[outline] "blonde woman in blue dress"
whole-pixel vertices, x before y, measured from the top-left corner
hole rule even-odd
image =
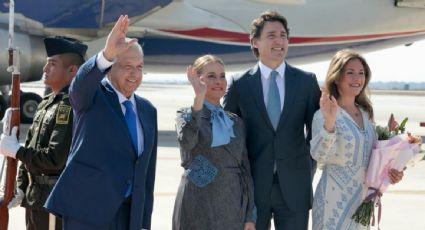
[[[320,100],[320,109],[314,114],[312,129],[311,154],[323,171],[315,193],[312,211],[313,215],[312,221],[314,230],[319,230],[323,229],[330,230],[334,229],[341,230],[351,229],[356,230],[369,228],[356,222],[351,218],[365,197],[367,190],[365,183],[365,177],[373,143],[377,138],[374,130],[373,109],[370,101],[366,93],[367,86],[371,77],[371,71],[365,59],[356,52],[349,50],[342,50],[337,52],[331,61]],[[388,174],[394,184],[402,179],[403,173],[392,169]]]

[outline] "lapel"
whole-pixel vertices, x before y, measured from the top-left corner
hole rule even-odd
[[[145,104],[141,98],[135,94],[136,107],[139,120],[142,127],[143,137],[143,145],[144,143],[142,155],[141,153],[139,157],[142,156],[143,158],[145,154],[146,156],[147,154],[146,150],[150,149],[150,148],[149,144],[152,143],[152,138],[154,138],[154,134],[153,132],[155,128],[154,126],[155,122],[152,116],[152,114],[147,111]]]
[[[121,105],[118,99],[118,95],[116,94],[114,90],[106,80],[107,79],[103,79],[101,82],[104,88],[104,94],[106,98],[106,100],[110,103],[111,107],[116,114],[120,121],[119,124],[121,126],[121,130],[125,130],[126,135],[128,136],[124,139],[126,139],[130,141],[130,146],[132,146],[130,133],[129,132],[121,106]],[[135,152],[133,155],[134,156],[136,156]],[[133,149],[133,152],[135,148],[130,148]]]
[[[285,93],[284,104],[280,118],[277,128],[277,130],[284,125],[285,122],[291,110],[292,105],[294,101],[297,87],[298,83],[296,73],[293,68],[293,67],[286,63],[285,76]]]
[[[106,80],[107,79],[103,79],[101,82],[105,90],[103,91],[105,92],[104,94],[108,102],[110,102],[111,106],[113,110],[120,119],[122,124],[127,128],[125,120],[121,107],[120,103],[118,99],[118,96],[113,89]]]
[[[269,118],[266,107],[264,103],[264,97],[261,78],[261,72],[259,67],[258,64],[256,66],[252,68],[250,72],[247,74],[250,74],[249,87],[253,90],[249,90],[253,93],[254,99],[254,100],[261,114],[261,115],[269,127],[269,128],[274,129],[272,124]]]

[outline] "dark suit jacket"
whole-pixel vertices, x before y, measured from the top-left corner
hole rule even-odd
[[[157,112],[150,102],[136,95],[135,97],[138,114],[144,132],[144,152],[138,157],[132,145],[131,139],[117,95],[108,83],[103,79],[104,75],[96,66],[96,57],[92,57],[79,70],[70,87],[70,98],[74,113],[74,122],[72,146],[66,167],[53,190],[45,205],[48,210],[59,215],[68,217],[93,226],[104,226],[111,222],[124,199],[129,183],[133,183],[132,202],[130,224],[130,229],[139,229],[143,228],[150,229],[153,204],[153,195],[155,175],[157,142]]]
[[[311,136],[311,125],[314,112],[319,108],[320,90],[315,75],[293,67],[287,64],[285,74],[285,95],[283,109],[276,132],[273,128],[264,103],[260,69],[257,65],[241,75],[233,77],[230,81],[224,100],[225,109],[239,115],[245,122],[247,134],[247,146],[254,183],[255,202],[258,209],[262,209],[270,198],[273,176],[274,161],[276,161],[279,182],[283,197],[290,209],[294,211],[301,211],[311,209],[312,199],[312,179],[315,169],[315,165],[310,156],[309,143]],[[307,138],[304,132],[306,127]]]

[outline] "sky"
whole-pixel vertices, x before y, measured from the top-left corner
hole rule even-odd
[[[372,75],[372,82],[380,81],[385,82],[393,81],[414,82],[425,82],[425,39],[408,46],[398,46],[391,48],[363,54],[371,69]],[[329,65],[329,61],[319,62],[311,64],[301,65],[297,66],[302,69],[313,72],[315,73],[319,81],[323,81],[325,78],[327,69]]]

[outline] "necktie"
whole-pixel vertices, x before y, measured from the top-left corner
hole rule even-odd
[[[276,77],[278,76],[278,72],[274,70],[270,73],[268,97],[267,106],[267,113],[268,111],[269,118],[275,130],[276,130],[277,126],[279,122],[281,111],[281,106],[279,90],[276,81]]]
[[[137,130],[136,115],[133,109],[133,106],[130,100],[125,100],[127,101],[122,102],[126,109],[125,114],[125,119],[131,138],[133,146],[136,152],[137,154],[138,152],[138,147],[137,134]]]

